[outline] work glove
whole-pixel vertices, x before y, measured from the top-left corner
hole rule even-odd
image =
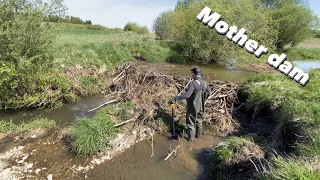
[[[177,98],[175,97],[168,102],[170,104],[174,104],[175,103]]]

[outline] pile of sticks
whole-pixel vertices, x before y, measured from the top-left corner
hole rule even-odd
[[[114,77],[112,87],[114,92],[117,92],[121,99],[133,101],[139,108],[147,112],[145,120],[152,120],[160,110],[167,111],[169,108],[168,101],[175,96],[184,92],[192,80],[187,77],[166,75],[155,70],[147,69],[150,67],[127,63],[115,69],[113,73]],[[233,131],[237,124],[232,115],[234,104],[237,100],[237,92],[240,87],[238,84],[215,81],[207,82],[212,91],[206,102],[205,109],[205,114],[204,121],[214,127],[222,134],[227,134]],[[185,116],[185,104],[176,110],[177,114]]]

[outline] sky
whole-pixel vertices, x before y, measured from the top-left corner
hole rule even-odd
[[[65,4],[67,5],[68,9],[68,14],[74,16],[79,17],[83,20],[91,20],[95,24],[100,24],[110,28],[114,28],[116,27],[123,28],[127,22],[135,22],[141,25],[145,25],[151,30],[154,21],[158,15],[162,12],[170,9],[174,9],[177,0],[92,0],[88,1],[76,0],[65,0]],[[316,15],[317,14],[320,18],[320,0],[309,0],[310,7]]]

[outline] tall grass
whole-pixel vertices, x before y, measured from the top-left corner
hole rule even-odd
[[[320,173],[318,169],[320,164],[319,165],[319,160],[315,159],[301,158],[295,157],[297,158],[285,158],[280,156],[276,156],[272,158],[272,162],[273,164],[269,171],[267,175],[267,179],[288,180],[313,180],[320,179]]]
[[[72,151],[79,155],[82,154],[93,154],[102,151],[106,146],[110,146],[111,140],[115,137],[118,132],[118,129],[114,127],[114,121],[110,117],[109,113],[110,113],[108,108],[106,108],[97,112],[97,113],[92,119],[86,118],[81,118],[77,119],[77,123],[70,127],[70,131],[69,131],[72,142],[71,143]]]
[[[310,82],[304,87],[285,76],[272,74],[273,75],[260,75],[253,78],[246,83],[242,93],[246,94],[248,98],[245,103],[248,107],[267,108],[270,110],[272,118],[269,120],[276,120],[275,137],[273,138],[274,146],[277,150],[287,150],[289,145],[291,148],[291,153],[295,153],[295,156],[284,158],[280,156],[275,156],[272,160],[273,165],[268,172],[268,179],[320,179],[320,173],[318,169],[320,165],[317,159],[320,152],[320,106],[319,102],[320,98],[319,94],[320,82],[320,70],[313,70],[309,72],[310,78]]]

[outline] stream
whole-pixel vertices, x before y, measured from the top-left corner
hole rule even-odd
[[[183,138],[178,141],[170,140],[166,137],[156,135],[154,138],[154,156],[151,158],[151,140],[147,140],[139,142],[124,152],[119,156],[112,159],[88,171],[87,176],[88,179],[119,179],[160,180],[170,179],[179,180],[207,179],[206,175],[210,165],[210,160],[209,156],[211,148],[216,145],[222,140],[217,137],[208,135],[204,135],[199,139],[195,139],[192,143],[188,143]],[[87,113],[87,111],[109,100],[100,95],[88,97],[82,98],[79,102],[72,104],[67,104],[59,108],[50,111],[46,110],[24,110],[12,112],[0,112],[0,119],[7,121],[11,120],[16,124],[23,122],[27,122],[34,118],[39,117],[51,119],[55,120],[59,125],[69,125],[75,122],[77,117],[90,117],[94,116],[94,112]],[[226,67],[222,65],[213,64],[199,66],[202,70],[206,80],[217,80],[235,82],[243,82],[248,78],[256,74],[256,73],[232,67]],[[176,75],[191,76],[191,69],[196,64],[187,64],[155,63],[139,62],[140,64],[147,65],[151,68],[169,75]],[[179,141],[183,145],[178,160],[173,157],[166,161],[164,159],[168,153],[176,146]]]

